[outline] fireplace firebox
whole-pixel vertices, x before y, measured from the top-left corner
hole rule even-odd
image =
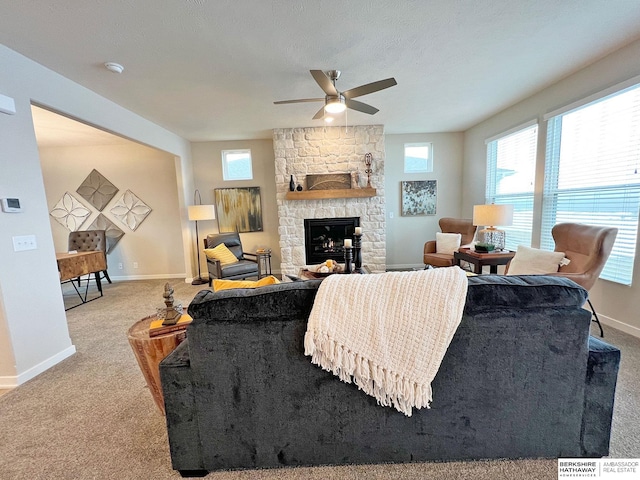
[[[342,217],[340,218],[304,219],[306,263],[309,265],[319,264],[328,259],[332,259],[340,262],[344,262],[344,255],[343,244],[345,238],[353,239],[355,227],[360,226],[360,217]]]

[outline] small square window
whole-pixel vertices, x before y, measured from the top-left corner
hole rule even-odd
[[[223,179],[227,181],[232,180],[249,180],[253,179],[252,166],[251,151],[248,149],[244,150],[222,150]]]
[[[408,143],[404,145],[404,173],[424,173],[433,172],[433,147],[432,143]]]

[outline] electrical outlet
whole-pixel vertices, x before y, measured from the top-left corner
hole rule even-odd
[[[123,263],[118,263],[118,268],[122,270],[123,268]]]
[[[138,268],[138,262],[134,262],[133,264],[133,268],[136,269]]]
[[[29,250],[33,250],[37,249],[36,235],[27,235],[23,236],[12,236],[14,249],[15,252]]]

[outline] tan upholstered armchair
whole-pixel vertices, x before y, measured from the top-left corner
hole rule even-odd
[[[573,223],[561,223],[554,226],[551,231],[555,244],[554,251],[565,253],[565,257],[569,259],[570,263],[559,268],[558,272],[550,275],[566,277],[574,281],[587,290],[591,289],[601,273],[610,254],[617,235],[617,228],[595,226]],[[592,320],[598,324],[601,338],[603,335],[603,330],[591,301],[587,300],[593,314]]]
[[[471,219],[441,218],[439,223],[442,233],[461,233],[461,246],[473,242],[477,227],[473,223]],[[442,267],[453,266],[455,262],[453,255],[444,253],[436,253],[436,240],[428,241],[424,244],[423,259],[425,265],[430,265],[434,267]]]
[[[233,232],[208,235],[204,241],[205,249],[213,248],[223,243],[235,256],[239,261],[224,265],[218,260],[207,258],[207,265],[209,276],[209,286],[212,286],[212,279],[230,279],[228,280],[242,279],[254,276],[259,277],[259,268],[256,255],[244,252],[242,246],[239,233]]]

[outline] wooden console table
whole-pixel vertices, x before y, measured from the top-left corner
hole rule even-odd
[[[106,259],[104,251],[86,251],[88,252],[64,253],[56,253],[56,257],[61,283],[68,282],[72,284],[82,303],[68,308],[66,310],[85,303],[100,297],[93,298],[87,301],[87,296],[89,285],[89,279],[83,296],[72,281],[84,275],[94,273],[96,284],[101,298],[103,294],[100,277],[100,272],[106,270]]]
[[[506,265],[515,256],[515,252],[511,251],[501,252],[480,253],[467,248],[460,248],[458,252],[454,252],[454,259],[459,267],[462,260],[474,265],[474,273],[481,274],[483,266],[490,266],[490,274],[497,274],[497,265]]]
[[[157,406],[164,416],[165,412],[163,396],[161,386],[159,370],[159,363],[177,347],[181,343],[186,339],[186,322],[184,328],[164,334],[151,337],[149,333],[151,322],[157,319],[155,315],[137,321],[128,331],[128,339],[137,361]]]

